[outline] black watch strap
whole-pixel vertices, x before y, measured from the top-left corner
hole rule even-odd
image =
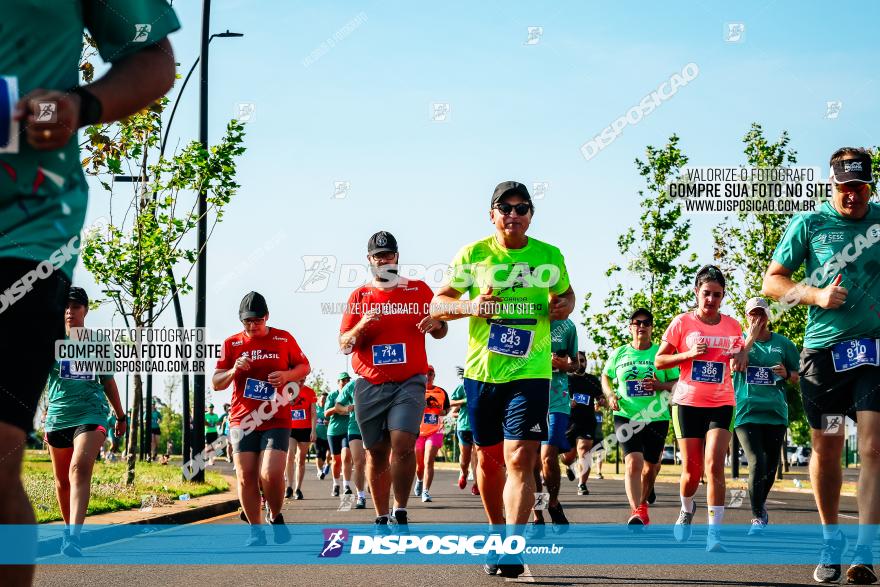
[[[93,125],[100,121],[103,110],[101,103],[95,95],[83,87],[79,86],[70,90],[71,93],[77,94],[80,98],[79,119],[79,123],[81,127]]]

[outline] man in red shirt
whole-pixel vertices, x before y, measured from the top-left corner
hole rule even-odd
[[[305,470],[306,459],[310,446],[316,439],[316,408],[317,398],[314,390],[303,383],[300,387],[298,396],[293,397],[294,390],[289,391],[291,414],[291,426],[290,435],[291,441],[287,454],[287,463],[285,473],[287,484],[285,498],[295,497],[296,501],[304,499],[301,488]]]
[[[357,408],[355,412],[367,453],[367,476],[377,515],[376,524],[389,524],[389,499],[392,486],[394,493],[393,522],[407,524],[406,505],[415,474],[416,462],[414,450],[425,406],[426,376],[428,369],[424,336],[429,333],[436,339],[442,339],[448,331],[446,322],[430,318],[430,304],[433,294],[428,285],[421,281],[410,281],[398,276],[397,271],[399,257],[396,239],[389,232],[379,231],[368,240],[367,257],[373,276],[371,282],[360,287],[351,294],[341,325],[339,342],[342,353],[353,354],[352,365],[360,377],[354,391]]]
[[[292,419],[288,391],[297,397],[301,388],[296,382],[303,381],[310,371],[309,363],[291,333],[267,326],[269,314],[265,298],[257,292],[250,292],[241,300],[239,316],[245,330],[226,339],[212,379],[213,389],[220,391],[233,384],[230,414],[230,437],[238,484],[238,492],[242,508],[251,526],[251,536],[247,542],[248,547],[267,544],[261,525],[260,486],[270,509],[265,520],[272,525],[276,542],[285,542],[291,539],[281,513],[284,497],[284,472]]]

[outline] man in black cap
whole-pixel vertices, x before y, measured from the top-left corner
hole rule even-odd
[[[445,320],[469,317],[469,339],[464,384],[478,458],[478,484],[489,522],[494,525],[525,525],[534,506],[535,482],[533,473],[542,440],[548,439],[548,410],[552,370],[551,355],[550,321],[566,319],[574,308],[574,292],[570,286],[563,256],[558,248],[525,235],[535,211],[528,189],[520,182],[504,181],[495,188],[490,202],[489,219],[495,229],[494,235],[463,247],[450,264],[448,284],[440,290],[434,300],[431,316]],[[518,577],[525,568],[519,556],[488,559],[484,569],[490,576],[499,573],[506,577]],[[466,291],[470,301],[459,301]]]
[[[426,375],[429,369],[425,348],[425,333],[439,340],[447,334],[447,323],[430,317],[431,288],[422,281],[405,279],[398,276],[398,247],[395,237],[384,230],[374,234],[368,241],[367,257],[373,277],[372,281],[356,289],[349,298],[340,329],[339,345],[344,354],[353,354],[352,367],[359,376],[354,391],[355,414],[367,453],[367,476],[377,515],[376,524],[382,526],[392,522],[408,524],[406,507],[416,470],[415,448],[425,407]],[[394,508],[389,519],[389,497],[393,485]]]
[[[863,148],[841,148],[830,159],[833,196],[815,211],[794,216],[777,247],[763,281],[763,292],[788,305],[799,303],[810,307],[801,356],[800,385],[804,408],[811,429],[812,451],[810,474],[822,526],[824,542],[814,579],[819,582],[837,582],[841,575],[841,560],[847,548],[847,538],[837,527],[841,484],[841,457],[844,444],[843,414],[858,420],[858,443],[861,466],[858,491],[859,521],[858,541],[846,581],[863,585],[877,581],[872,564],[871,546],[880,520],[880,362],[880,227],[880,204],[869,202],[873,191],[872,155]],[[807,280],[796,285],[790,276],[802,265],[806,265]]]

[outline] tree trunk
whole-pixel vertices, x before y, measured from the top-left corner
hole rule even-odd
[[[129,436],[129,444],[127,450],[127,467],[126,484],[131,486],[134,482],[135,474],[135,464],[137,456],[139,453],[140,427],[144,424],[141,422],[142,386],[142,378],[140,373],[134,373],[134,394]]]

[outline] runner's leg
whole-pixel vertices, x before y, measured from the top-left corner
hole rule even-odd
[[[50,457],[52,463],[55,482],[56,495],[64,522],[68,527],[70,524],[70,476],[69,478],[70,465],[74,450],[73,448],[58,448],[48,445]]]
[[[425,442],[419,437],[415,446],[415,455],[416,469],[415,474],[417,480],[422,481],[424,480],[425,461]]]
[[[727,429],[715,428],[706,432],[705,459],[705,469],[708,473],[707,486],[707,504],[711,506],[724,506],[726,487],[724,467],[725,454],[730,442],[731,434]]]
[[[298,443],[294,441],[289,444],[286,458],[285,473],[286,487],[293,487],[295,481],[296,461],[297,457]]]
[[[296,466],[295,483],[294,490],[301,490],[303,479],[305,474],[306,460],[310,445],[310,442],[296,442]]]
[[[589,475],[592,458],[593,439],[578,438],[577,443],[577,447],[579,467],[578,482],[580,484],[586,484]]]
[[[503,501],[507,524],[522,525],[527,524],[529,515],[534,505],[535,482],[534,477],[534,472],[540,441],[524,440],[511,440],[505,439],[503,443],[504,453],[504,461],[507,468],[507,477],[503,492]]]
[[[748,488],[753,517],[761,518],[764,504],[775,469],[771,474],[768,468],[768,455],[766,451],[770,448],[764,444],[764,430],[765,426],[753,424],[744,424],[734,429],[745,453],[748,463]],[[768,484],[767,475],[771,475],[771,480]]]
[[[489,446],[477,446],[476,451],[478,464],[477,469],[477,479],[482,501],[490,524],[495,525],[501,525],[505,523],[504,511],[505,467],[504,448],[502,443]]]
[[[259,480],[260,474],[260,453],[254,452],[238,452],[233,455],[238,485],[239,500],[247,518],[251,525],[257,525],[262,524]]]
[[[641,503],[647,502],[649,496],[654,488],[656,479],[659,473],[661,466],[659,462],[656,465],[645,461],[641,475],[642,477],[642,490]]]
[[[70,489],[70,502],[71,534],[75,536],[79,535],[86,513],[90,497],[90,488],[94,465],[101,445],[106,437],[105,431],[97,430],[78,434],[73,441],[74,447],[69,469]]]
[[[426,444],[424,468],[425,466],[424,485],[424,490],[430,490],[431,485],[434,477],[435,461],[438,453],[442,445],[435,445],[432,440],[428,440]]]
[[[549,505],[554,507],[559,504],[559,496],[561,481],[561,473],[559,463],[559,449],[556,445],[541,445],[541,459],[543,479],[549,495]]]
[[[360,495],[366,488],[365,483],[365,452],[362,440],[357,439],[349,440],[349,449],[352,459],[353,464],[352,473],[352,483],[354,484],[356,492]]]
[[[812,453],[809,463],[810,480],[822,524],[835,526],[838,522],[840,495],[842,480],[841,460],[844,443],[844,437],[840,435],[828,435],[821,429],[811,429]]]
[[[703,448],[704,440],[699,438],[679,438],[678,443],[681,454],[682,466],[682,470],[680,482],[680,495],[685,498],[693,498],[698,488],[703,471]]]
[[[394,497],[394,508],[406,508],[415,475],[416,465],[415,447],[416,435],[402,430],[390,430],[391,444],[391,474]]]
[[[625,465],[625,488],[631,511],[635,510],[645,499],[644,487],[642,481],[642,475],[646,464],[643,457],[643,453],[639,452],[633,452],[628,454],[624,457]]]
[[[389,465],[389,457],[391,450],[390,440],[386,438],[376,443],[367,450],[366,467],[366,473],[377,517],[389,514],[389,503],[391,488],[391,473]]]
[[[859,525],[858,545],[872,545],[877,533],[877,526],[880,522],[880,412],[866,411],[858,411],[857,415],[858,421],[858,445],[861,470],[859,475],[857,497],[859,509]]]
[[[263,493],[273,518],[279,514],[283,506],[285,486],[284,481],[284,469],[288,451],[284,450],[266,449],[259,454],[260,464],[260,477]]]

